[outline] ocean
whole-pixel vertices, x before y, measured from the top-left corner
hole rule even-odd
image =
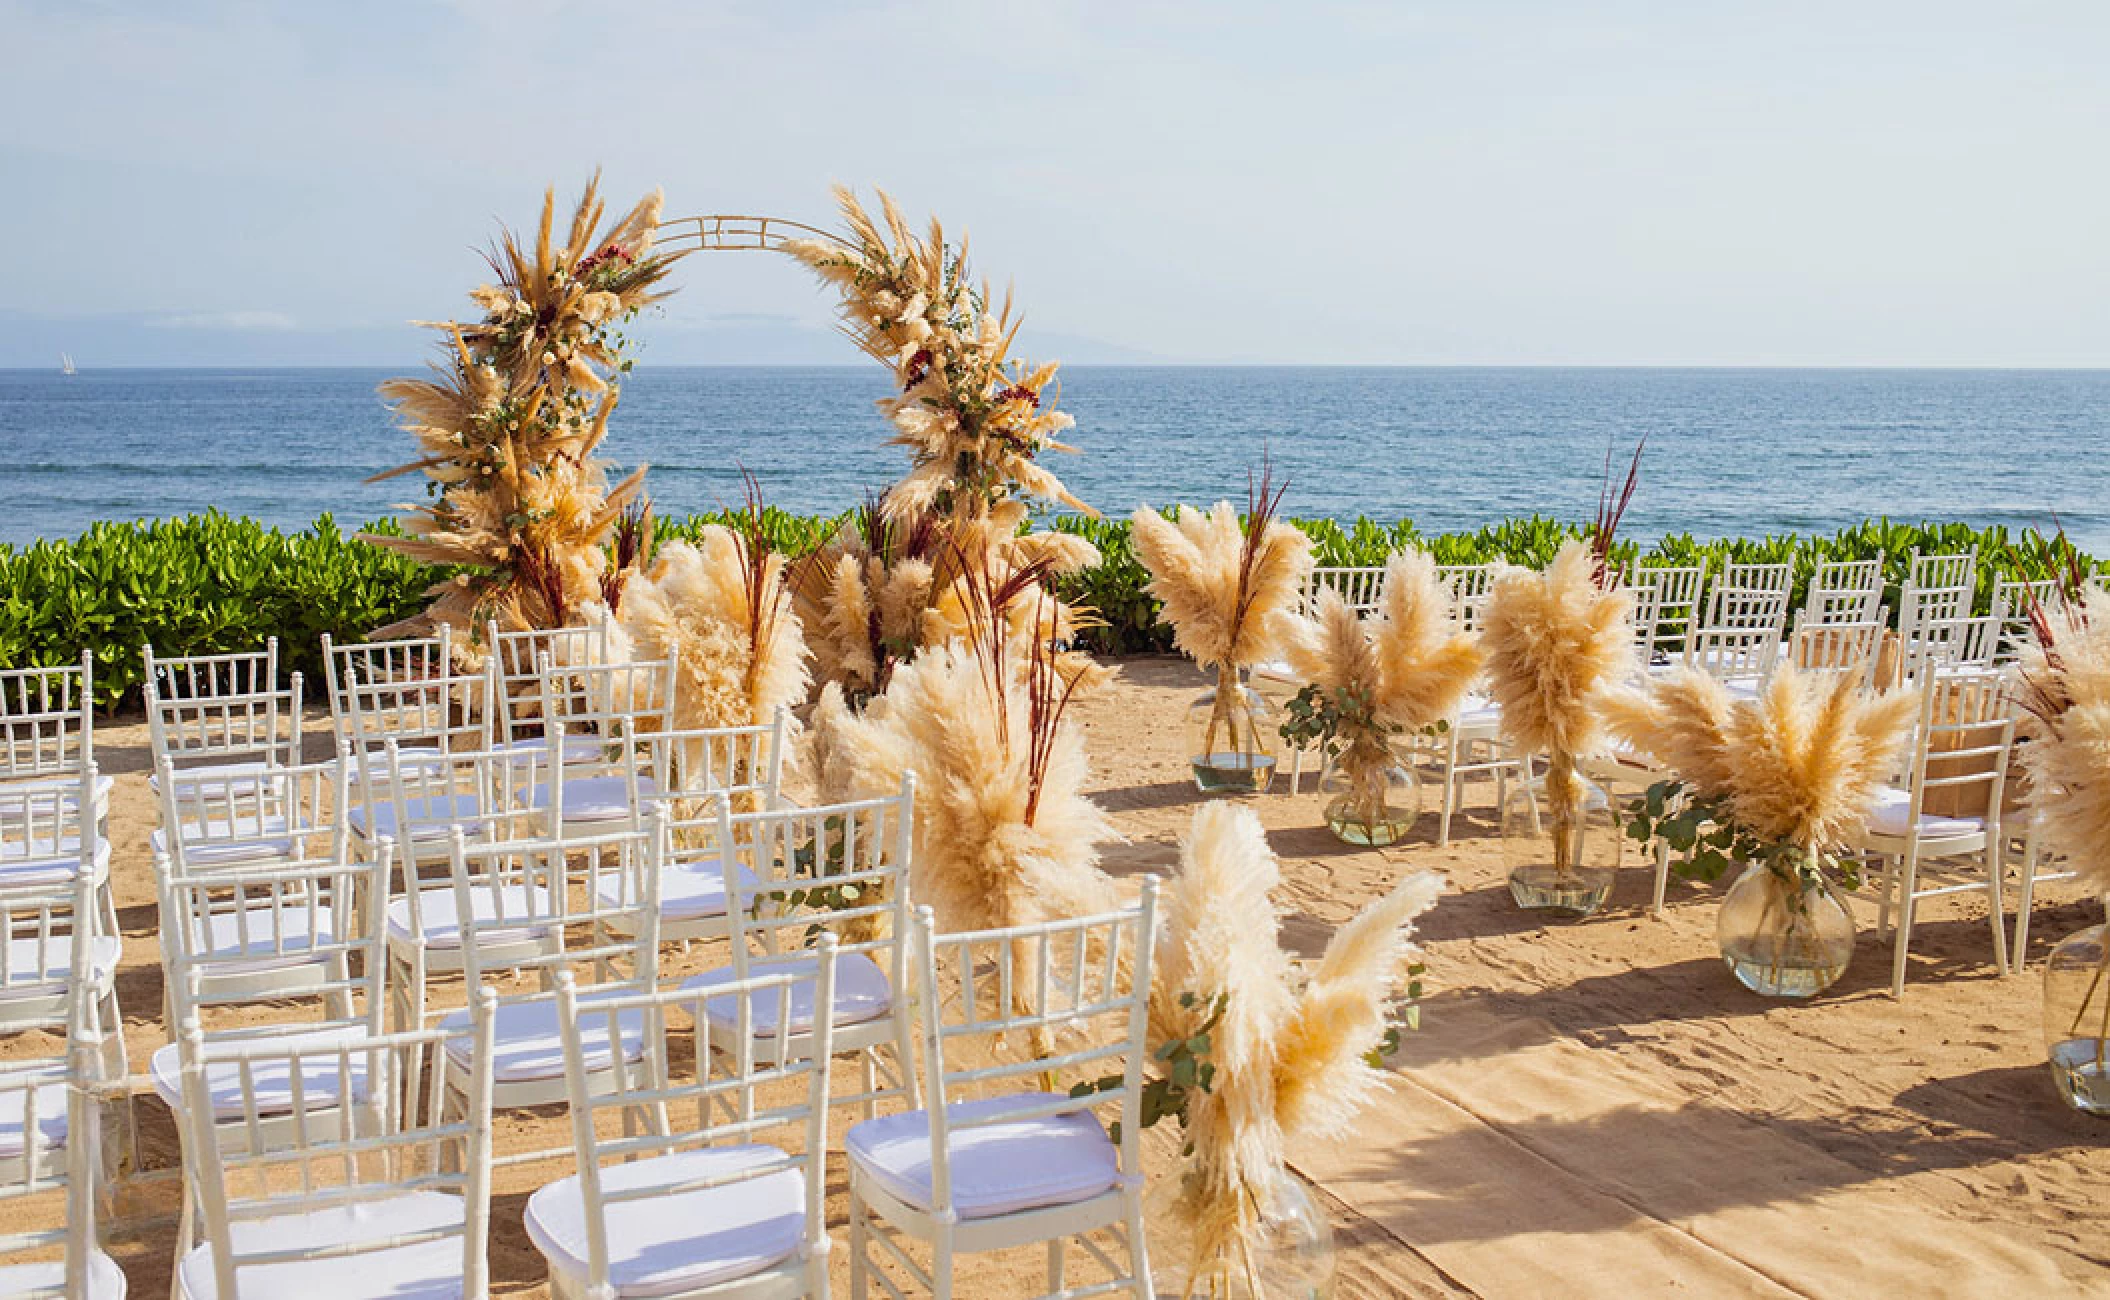
[[[1140,505],[1244,499],[1248,470],[1270,455],[1294,516],[1411,518],[1426,532],[1466,529],[1533,511],[1581,520],[1593,513],[1609,447],[1619,473],[1635,440],[1647,437],[1641,483],[1624,531],[1641,540],[1683,531],[1706,537],[1830,531],[1872,516],[2048,528],[2055,516],[2084,550],[2110,552],[2110,371],[1077,367],[1063,371],[1062,405],[1076,417],[1079,454],[1048,459],[1076,495],[1109,515]],[[0,371],[0,543],[73,536],[94,520],[158,517],[216,508],[292,528],[328,512],[349,527],[422,495],[417,477],[363,485],[363,477],[412,458],[412,447],[374,391],[389,371],[360,369],[88,370],[66,377],[55,371]],[[799,512],[837,512],[893,481],[907,462],[872,403],[886,388],[878,368],[640,367],[627,384],[603,453],[622,466],[648,463],[656,508],[672,516],[741,502],[741,468],[755,473],[768,502]]]

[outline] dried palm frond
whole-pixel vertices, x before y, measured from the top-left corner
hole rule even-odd
[[[498,280],[470,293],[484,314],[478,322],[440,322],[449,346],[430,378],[388,380],[380,390],[418,446],[418,458],[377,478],[422,471],[439,497],[431,505],[406,507],[405,537],[365,535],[365,540],[429,562],[464,566],[471,571],[432,587],[433,604],[418,617],[383,632],[444,623],[475,630],[489,617],[513,627],[555,627],[573,620],[583,606],[621,594],[620,565],[613,573],[604,548],[624,511],[643,496],[642,469],[610,487],[604,464],[593,456],[617,402],[617,379],[626,367],[615,325],[663,295],[655,290],[678,256],[650,252],[661,201],[655,191],[604,233],[596,180],[587,186],[561,243],[555,231],[554,191],[548,192],[532,252],[508,231],[488,257]]]
[[[1260,1195],[1280,1178],[1289,1146],[1342,1133],[1385,1077],[1366,1058],[1384,1040],[1388,1006],[1411,958],[1411,923],[1434,901],[1441,880],[1428,872],[1413,876],[1338,930],[1310,981],[1301,989],[1279,938],[1280,914],[1270,896],[1280,873],[1257,816],[1236,804],[1198,807],[1183,849],[1180,874],[1166,890],[1151,998],[1153,1040],[1185,1040],[1208,1015],[1221,1015],[1210,1035],[1211,1085],[1188,1099],[1186,1164],[1172,1209],[1194,1240],[1195,1276],[1186,1280],[1190,1290],[1226,1275],[1243,1276],[1260,1230]]]
[[[1518,750],[1579,758],[1591,755],[1603,746],[1603,700],[1631,670],[1634,652],[1628,620],[1633,600],[1624,589],[1604,590],[1596,581],[1596,557],[1584,542],[1566,542],[1543,574],[1507,565],[1495,574],[1481,632],[1491,693],[1500,708],[1503,734]]]
[[[2024,705],[2030,713],[2028,742],[2018,747],[2028,780],[2028,797],[2047,847],[2064,857],[2092,892],[2110,892],[2110,864],[2101,847],[2110,841],[2110,593],[2092,581],[2053,608],[2040,606],[2032,612],[2035,641],[2023,647],[2017,667]]]
[[[1646,700],[1625,696],[1611,708],[1615,726],[1625,739],[1673,772],[1700,799],[1723,802],[1737,823],[1762,840],[1818,853],[1853,842],[1917,716],[1918,696],[1902,689],[1870,695],[1848,674],[1809,672],[1783,667],[1776,670],[1758,700],[1738,701],[1705,675],[1687,670],[1653,686]]]

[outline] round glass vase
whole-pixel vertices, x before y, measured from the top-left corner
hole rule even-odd
[[[1375,738],[1358,738],[1330,765],[1320,781],[1320,793],[1327,797],[1323,815],[1329,832],[1342,842],[1363,847],[1386,847],[1406,837],[1421,814],[1422,802],[1421,781],[1411,762],[1385,741]]]
[[[1750,863],[1725,894],[1718,913],[1718,946],[1726,965],[1742,986],[1767,997],[1807,998],[1827,988],[1843,974],[1852,959],[1855,937],[1854,918],[1826,880],[1789,874],[1762,863]]]
[[[1182,1207],[1187,1190],[1180,1176],[1163,1178],[1146,1198],[1151,1275],[1157,1295],[1212,1300],[1327,1300],[1335,1294],[1337,1256],[1331,1225],[1316,1195],[1302,1178],[1285,1168],[1256,1190],[1257,1216],[1250,1235],[1201,1252],[1192,1226],[1195,1216]]]
[[[1612,802],[1601,788],[1577,776],[1571,761],[1556,758],[1544,775],[1510,782],[1499,806],[1500,837],[1512,898],[1521,909],[1578,919],[1599,911],[1610,896],[1621,859],[1623,838],[1614,818]]]
[[[1258,693],[1245,685],[1233,670],[1220,671],[1217,687],[1201,695],[1188,709],[1186,727],[1191,770],[1198,788],[1204,793],[1265,793],[1277,764],[1276,751],[1279,723],[1272,705]]]
[[[2110,1116],[2110,935],[2103,924],[2078,931],[2053,947],[2044,966],[2044,1011],[2049,1065],[2058,1094],[2074,1109],[2094,1116]]]

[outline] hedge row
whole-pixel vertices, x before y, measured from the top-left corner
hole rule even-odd
[[[438,571],[352,539],[327,515],[307,530],[288,534],[248,519],[215,513],[140,523],[98,523],[74,540],[0,547],[0,667],[64,664],[94,650],[98,701],[108,708],[137,701],[142,647],[151,639],[159,653],[174,655],[246,650],[276,635],[286,667],[320,678],[319,637],[352,638],[414,612]],[[1819,560],[1886,557],[1889,583],[1901,584],[1912,552],[1943,553],[1978,548],[1982,610],[1996,576],[2049,577],[2057,570],[2055,546],[2034,531],[1975,530],[1961,524],[1899,524],[1884,520],[1857,525],[1830,537],[1785,536],[1705,541],[1679,534],[1646,549],[1623,543],[1620,559],[1648,563],[1793,562],[1797,567],[1797,599]],[[1506,521],[1474,532],[1423,536],[1408,523],[1297,521],[1314,540],[1321,565],[1373,564],[1403,546],[1423,546],[1445,565],[1501,560],[1540,566],[1579,527],[1542,517]],[[1064,580],[1065,598],[1092,606],[1105,622],[1087,635],[1095,653],[1120,654],[1170,649],[1171,630],[1157,622],[1158,605],[1143,590],[1147,577],[1134,555],[1126,520],[1065,517],[1056,526],[1091,539],[1103,554],[1100,565]],[[831,534],[839,520],[771,510],[764,521],[774,542],[799,554]],[[661,522],[661,539],[692,534],[717,515]]]

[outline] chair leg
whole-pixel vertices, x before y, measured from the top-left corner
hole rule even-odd
[[[1047,1259],[1047,1291],[1052,1294],[1061,1292],[1065,1286],[1065,1238],[1057,1237],[1049,1240],[1046,1245]]]
[[[848,1241],[850,1260],[850,1287],[852,1300],[866,1300],[867,1290],[869,1211],[859,1191],[856,1178],[853,1173],[849,1189],[849,1220]]]
[[[1881,875],[1879,883],[1878,914],[1878,936],[1888,936],[1891,931],[1891,919],[1893,898],[1895,886],[1894,864],[1895,860],[1890,854],[1880,854],[1881,864]]]
[[[877,1118],[877,1094],[879,1082],[876,1066],[876,1047],[868,1047],[858,1053],[861,1067],[862,1090],[866,1097],[863,1105],[864,1117],[867,1121]]]
[[[1909,943],[1916,910],[1917,845],[1907,849],[1898,881],[1900,889],[1897,910],[1897,927],[1894,950],[1892,992],[1894,999],[1901,999],[1905,981]]]
[[[2014,937],[2010,952],[2010,969],[2018,973],[2026,967],[2028,938],[2039,850],[2033,835],[2025,843],[2019,887],[2018,913],[2014,925]]]
[[[1670,870],[1670,852],[1668,844],[1660,842],[1655,847],[1655,862],[1651,914],[1660,918],[1664,913],[1668,878]]]
[[[934,1235],[933,1250],[932,1289],[934,1300],[952,1300],[953,1294],[954,1254],[951,1224],[940,1222]]]
[[[1140,1186],[1131,1186],[1125,1199],[1127,1239],[1135,1294],[1143,1300],[1154,1300],[1155,1294],[1144,1227],[1143,1195]]]
[[[1451,823],[1457,804],[1458,775],[1457,771],[1459,746],[1457,732],[1455,728],[1447,733],[1443,761],[1443,790],[1437,840],[1439,848],[1449,843]]]
[[[2004,908],[2004,850],[1990,838],[1984,854],[1988,877],[1988,898],[1996,964],[1999,973],[2004,977],[2010,974],[2009,957],[2006,945],[2006,920]]]

